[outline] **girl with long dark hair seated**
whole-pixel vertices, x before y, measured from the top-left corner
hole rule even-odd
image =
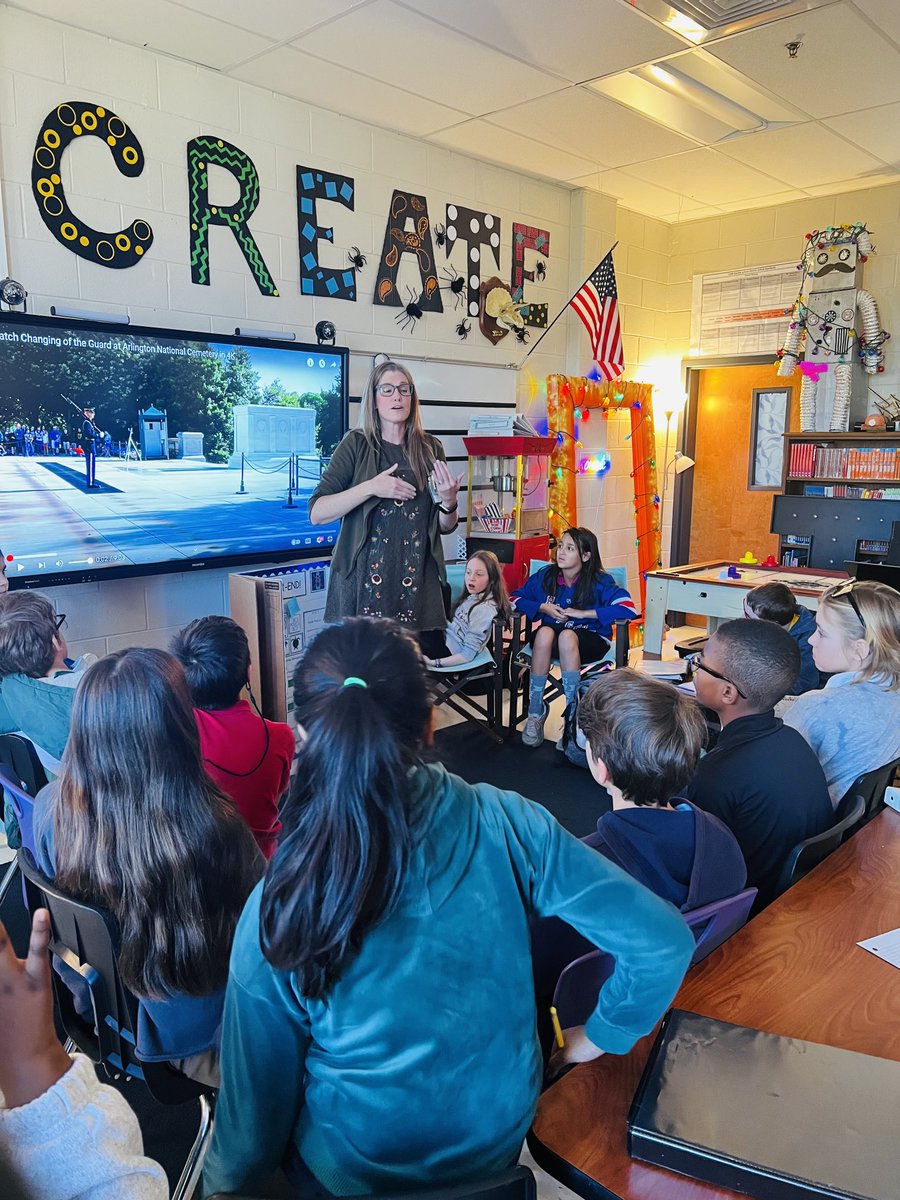
[[[78,688],[61,774],[36,797],[34,818],[39,867],[64,892],[110,911],[122,932],[118,966],[124,983],[140,999],[137,1050],[148,1061],[175,1061],[184,1072],[205,1082],[216,1082],[216,1059],[230,946],[241,910],[265,864],[248,828],[233,804],[203,770],[196,722],[183,669],[174,656],[157,649],[132,648],[109,655],[90,668]],[[77,1001],[79,977],[69,971]]]
[[[516,794],[465,782],[422,758],[432,736],[432,710],[423,662],[412,638],[387,620],[352,619],[320,631],[298,666],[294,683],[295,715],[306,734],[283,818],[283,833],[265,879],[247,902],[234,942],[223,1029],[222,1076],[214,1139],[205,1174],[205,1191],[263,1195],[278,1167],[285,1164],[294,1183],[342,1194],[389,1192],[428,1183],[463,1181],[513,1164],[533,1116],[542,1080],[529,942],[529,917],[556,913],[616,958],[617,964],[586,1027],[567,1030],[563,1061],[588,1061],[605,1051],[624,1053],[655,1024],[673,996],[691,956],[694,939],[675,910],[561,828],[547,811]]]

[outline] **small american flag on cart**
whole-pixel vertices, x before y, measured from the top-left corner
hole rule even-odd
[[[591,341],[592,355],[602,376],[608,380],[617,379],[624,371],[624,358],[615,273],[611,250],[598,265],[572,299],[570,303],[587,329]]]

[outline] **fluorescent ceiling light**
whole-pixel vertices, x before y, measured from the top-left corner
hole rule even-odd
[[[587,86],[670,129],[703,145],[709,145],[740,136],[795,124],[807,119],[802,113],[764,91],[738,72],[706,51],[698,50],[664,61],[593,81]]]

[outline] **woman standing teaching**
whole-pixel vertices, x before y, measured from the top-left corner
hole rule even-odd
[[[417,391],[410,373],[396,362],[383,361],[374,368],[362,398],[361,425],[342,438],[318,486],[308,501],[312,524],[324,524],[341,518],[342,524],[332,560],[325,614],[326,623],[350,616],[378,616],[391,618],[414,631],[441,630],[447,623],[442,591],[446,578],[441,535],[452,532],[458,523],[457,498],[460,482],[450,473],[441,443],[422,429]]]

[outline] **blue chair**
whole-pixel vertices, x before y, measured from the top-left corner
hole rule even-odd
[[[533,623],[521,614],[515,614],[513,621],[513,636],[510,654],[511,668],[511,694],[509,726],[511,732],[527,717],[527,704],[523,703],[519,713],[519,699],[524,697],[529,684],[532,652],[529,639]],[[615,621],[613,640],[606,654],[601,659],[581,664],[581,679],[588,679],[608,669],[628,666],[629,628],[632,618]],[[544,703],[548,705],[565,694],[561,678],[552,673],[554,667],[560,669],[559,658],[553,658],[544,693]],[[620,588],[627,589],[627,575],[624,566],[603,567]],[[547,560],[530,560],[529,577],[551,565]]]
[[[615,958],[599,949],[584,955],[568,965],[561,974],[556,986],[553,1002],[562,1026],[567,1027],[585,1024],[595,1007],[601,987],[614,970]],[[757,888],[749,888],[733,896],[681,914],[694,934],[696,943],[691,965],[700,962],[745,924],[757,894]]]
[[[57,1008],[68,1040],[67,1051],[76,1048],[102,1067],[108,1078],[115,1080],[122,1076],[141,1080],[154,1100],[163,1105],[183,1104],[196,1099],[200,1105],[199,1128],[171,1200],[190,1200],[199,1179],[202,1163],[212,1135],[212,1114],[213,1090],[190,1079],[166,1063],[142,1061],[136,1054],[137,1000],[121,981],[117,965],[120,937],[115,919],[103,910],[68,897],[37,869],[29,852],[24,847],[17,852],[30,912],[42,906],[49,911],[51,928],[49,952],[83,977],[89,991],[94,1016],[87,1020],[78,1012],[73,995],[56,970],[51,974]]]

